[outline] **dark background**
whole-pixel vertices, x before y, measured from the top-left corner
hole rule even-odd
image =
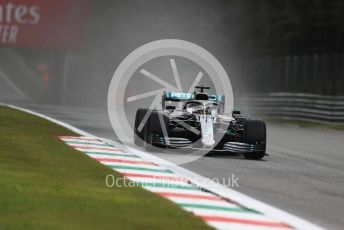
[[[169,38],[181,39],[196,43],[211,52],[223,65],[230,76],[235,94],[248,94],[278,92],[297,92],[327,95],[344,95],[344,73],[344,2],[340,0],[316,0],[272,1],[191,0],[127,0],[95,1],[91,2],[91,18],[86,22],[87,32],[80,47],[69,49],[6,47],[0,47],[0,67],[27,96],[31,100],[59,104],[105,106],[108,86],[113,73],[123,58],[136,48],[151,41]],[[18,67],[19,62],[25,66]]]

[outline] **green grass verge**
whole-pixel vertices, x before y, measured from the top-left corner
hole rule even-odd
[[[270,120],[271,122],[276,123],[287,123],[299,126],[299,127],[312,128],[318,128],[329,129],[333,129],[337,130],[344,131],[344,125],[334,124],[326,124],[313,122],[297,120],[278,120],[272,119],[274,120]]]
[[[0,107],[0,229],[121,229],[208,229],[209,227],[199,219],[181,209],[174,204],[139,187],[131,188],[109,188],[105,186],[105,178],[107,174],[112,174],[118,178],[122,177],[110,169],[89,158],[85,155],[65,145],[56,137],[60,135],[76,135],[69,131],[45,120],[16,110]]]

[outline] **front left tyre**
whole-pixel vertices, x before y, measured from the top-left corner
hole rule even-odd
[[[144,108],[139,108],[136,113],[134,127],[134,141],[135,145],[140,146],[138,147],[143,147],[144,145],[144,134],[147,124],[147,122],[146,121],[142,129],[139,132],[138,128],[141,123],[141,122],[146,114],[149,110],[150,109]]]
[[[145,128],[144,137],[144,146],[146,150],[150,152],[154,151],[158,151],[159,148],[157,146],[153,141],[154,136],[161,137],[165,138],[166,134],[168,138],[169,130],[169,116],[168,112],[164,111],[161,111],[153,110],[147,122],[147,124]]]

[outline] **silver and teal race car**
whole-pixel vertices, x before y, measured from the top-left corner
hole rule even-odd
[[[241,115],[240,111],[234,111],[229,115],[223,114],[225,104],[225,100],[224,96],[218,95],[208,95],[204,90],[210,87],[197,86],[198,92],[190,93],[164,92],[162,99],[162,110],[155,109],[139,108],[136,113],[134,129],[134,141],[136,145],[144,147],[149,151],[156,151],[160,149],[172,149],[195,150],[217,151],[240,154],[243,154],[246,159],[262,159],[266,154],[266,126],[265,122],[259,119],[251,119]]]

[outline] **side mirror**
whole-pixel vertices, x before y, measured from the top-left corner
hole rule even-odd
[[[232,113],[233,118],[234,117],[240,115],[241,113],[241,111],[237,110],[233,110]]]
[[[166,109],[169,110],[175,110],[176,108],[176,106],[173,106],[170,105],[166,106]]]

